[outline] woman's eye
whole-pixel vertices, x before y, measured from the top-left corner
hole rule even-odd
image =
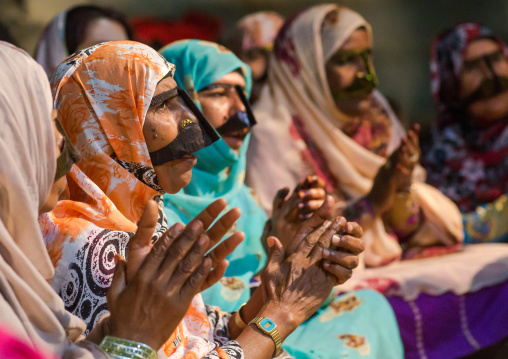
[[[163,112],[167,107],[165,103],[161,103],[161,104],[157,106],[155,112],[160,113],[158,112]]]
[[[211,92],[206,95],[209,97],[222,97],[227,95],[226,91],[217,91],[215,92]]]
[[[336,65],[341,66],[352,64],[356,62],[358,56],[352,55],[349,56],[344,56],[336,58],[334,62]]]
[[[503,57],[503,55],[499,52],[496,53],[491,55],[490,58],[491,61],[496,62],[500,61]]]

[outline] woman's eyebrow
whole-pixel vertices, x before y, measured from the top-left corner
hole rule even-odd
[[[156,106],[174,97],[178,96],[177,89],[177,87],[157,95],[152,98],[150,105],[150,107]]]
[[[209,85],[200,90],[199,92],[203,91],[212,90],[218,88],[222,88],[229,89],[235,87],[236,85],[228,83],[213,83]],[[243,88],[246,86],[241,86],[239,87]]]

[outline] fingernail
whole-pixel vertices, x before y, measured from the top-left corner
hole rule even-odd
[[[204,246],[207,240],[207,237],[205,235],[201,235],[199,239],[198,240],[197,244],[200,246]]]
[[[323,266],[329,268],[330,267],[330,263],[326,261],[323,261]]]
[[[341,238],[339,235],[334,235],[332,238],[332,244],[335,246],[340,246]]]
[[[327,220],[323,223],[324,228],[325,227],[326,228],[331,227],[329,226],[333,223],[331,221]]]
[[[305,197],[305,192],[303,191],[299,191],[298,194],[299,198],[301,198],[301,199]]]
[[[329,249],[325,248],[323,250],[323,256],[328,257],[330,254],[331,253]]]
[[[298,206],[298,208],[303,208],[304,207],[304,203],[299,203]]]
[[[198,231],[201,227],[202,225],[200,221],[198,220],[191,222],[191,226],[190,229],[194,231]]]

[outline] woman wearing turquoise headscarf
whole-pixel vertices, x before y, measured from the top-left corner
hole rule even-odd
[[[249,128],[255,121],[252,116],[244,94],[250,95],[252,84],[250,68],[226,48],[214,43],[194,40],[176,42],[160,51],[167,59],[171,59],[180,70],[175,76],[178,85],[186,90],[220,134],[221,138],[206,150],[195,153],[198,160],[193,170],[193,177],[189,185],[176,194],[164,197],[165,210],[169,223],[180,222],[187,223],[199,213],[209,204],[219,198],[224,198],[231,208],[241,208],[242,215],[234,228],[247,234],[244,243],[227,258],[231,262],[225,275],[217,285],[202,293],[205,302],[219,306],[224,310],[235,311],[250,298],[250,283],[266,262],[266,255],[263,244],[268,234],[273,234],[283,241],[285,236],[281,234],[293,224],[298,224],[321,205],[326,194],[320,181],[316,179],[309,179],[303,182],[295,193],[286,202],[287,190],[281,191],[275,207],[282,207],[279,211],[275,210],[272,219],[268,224],[275,222],[273,231],[266,227],[267,217],[264,211],[256,202],[249,187],[244,184],[246,164],[246,153],[250,137]],[[285,228],[277,231],[275,227]]]
[[[246,163],[246,155],[250,134],[247,134],[238,150],[233,150],[222,138],[206,151],[199,151],[195,154],[198,159],[190,184],[183,190],[174,195],[164,197],[165,209],[169,223],[182,222],[187,223],[208,204],[221,197],[225,199],[230,207],[239,207],[243,213],[236,225],[246,234],[245,245],[229,257],[230,265],[228,271],[218,286],[202,293],[205,301],[219,306],[224,310],[231,311],[235,310],[250,297],[249,281],[266,264],[266,255],[260,240],[267,220],[265,213],[256,203],[244,182]],[[251,88],[250,69],[241,62],[232,53],[219,48],[216,44],[199,41],[182,41],[165,48],[161,51],[164,56],[174,60],[180,71],[175,78],[178,85],[186,90],[196,102],[198,106],[202,107],[195,94],[222,77],[236,70],[242,71],[237,76],[245,81],[245,90],[249,93]],[[210,96],[220,97],[222,93],[232,90],[225,87],[212,89]],[[192,56],[196,53],[203,55],[200,61]],[[176,56],[187,50],[184,56]]]
[[[255,200],[250,189],[244,183],[246,152],[250,138],[248,106],[244,104],[234,85],[239,85],[249,96],[251,87],[250,69],[231,52],[218,44],[195,40],[183,40],[167,46],[160,51],[166,59],[177,66],[175,77],[178,86],[183,87],[194,99],[212,125],[216,127],[222,139],[195,154],[198,159],[190,184],[178,193],[164,196],[165,210],[169,223],[181,221],[186,223],[210,203],[221,196],[231,205],[243,211],[235,229],[246,233],[245,241],[229,256],[230,263],[225,277],[213,287],[202,293],[205,303],[219,305],[223,310],[236,311],[250,296],[250,286],[255,276],[265,265],[266,257],[262,242],[267,233],[276,233],[284,244],[284,234],[291,231],[291,225],[286,219],[290,217],[304,219],[321,204],[324,197],[323,183],[319,180],[309,179],[299,185],[287,201],[288,189],[280,190],[274,201],[274,214],[270,221]],[[334,358],[341,357],[402,358],[403,354],[399,331],[393,312],[385,298],[376,292],[368,290],[362,290],[337,297],[301,326],[285,340],[283,347],[296,358]],[[245,113],[244,121],[237,113]],[[226,116],[224,110],[227,106],[229,111]]]

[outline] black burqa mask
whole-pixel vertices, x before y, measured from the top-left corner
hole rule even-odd
[[[220,138],[186,92],[180,88],[175,88],[153,97],[150,106],[156,106],[178,96],[188,108],[197,118],[197,122],[189,119],[183,120],[180,125],[180,131],[174,140],[164,147],[158,150],[149,153],[153,166],[158,166],[168,162],[176,160],[201,149],[208,146]]]
[[[215,130],[222,136],[226,136],[233,133],[246,129],[251,129],[256,123],[256,121],[248,101],[241,86],[237,85],[211,84],[200,91],[212,90],[219,87],[229,89],[234,88],[238,95],[243,105],[244,105],[245,111],[240,111],[236,113],[232,116],[222,125]]]
[[[371,93],[378,85],[378,79],[372,64],[372,53],[371,49],[365,49],[363,50],[355,50],[343,51],[333,56],[330,61],[331,61],[339,65],[343,65],[349,63],[354,63],[363,62],[366,71],[358,71],[352,84],[343,90],[331,95],[337,100],[352,98]]]
[[[494,69],[493,64],[505,56],[501,51],[496,51],[492,53],[472,60],[464,61],[464,69],[480,67],[482,62],[484,63],[490,73],[491,76],[483,78],[482,82],[474,92],[462,100],[462,105],[467,106],[475,102],[489,99],[498,95],[499,94],[508,90],[508,78],[497,74]]]

